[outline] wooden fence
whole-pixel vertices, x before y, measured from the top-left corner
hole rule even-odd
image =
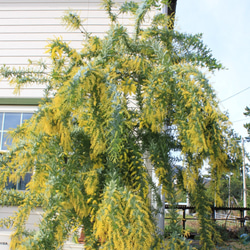
[[[250,211],[250,207],[216,207],[212,206],[211,209],[212,213],[211,215],[211,219],[215,221],[218,220],[228,220],[228,218],[216,218],[215,214],[216,214],[217,211],[240,211],[240,217],[236,218],[236,220],[240,222],[241,227],[244,227],[247,220],[250,220],[250,218],[249,216],[245,216],[244,218],[244,211]],[[191,218],[186,218],[186,210],[195,210],[195,206],[178,205],[174,207],[179,210],[180,210],[184,211],[182,213],[182,222],[183,230],[185,230],[185,226],[187,219],[193,220],[197,220],[199,219]],[[170,209],[170,207],[167,203],[165,206],[165,209]]]

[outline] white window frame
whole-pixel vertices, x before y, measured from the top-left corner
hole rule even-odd
[[[0,112],[2,113],[33,113],[38,110],[38,106],[20,105],[0,105]],[[4,116],[3,119],[1,126],[3,126],[0,129],[2,133],[0,135],[1,136],[0,141],[2,144],[3,136],[4,127],[3,129],[4,120]],[[21,191],[26,191],[24,190],[18,189],[18,183],[16,183],[16,189],[14,190]],[[5,153],[9,151],[7,150],[0,150],[1,155],[3,153]],[[20,124],[21,126],[22,118],[22,114],[21,115]]]
[[[30,106],[8,105],[10,106],[5,105],[1,105],[0,108],[0,113],[30,113],[34,113],[38,108],[38,106]],[[0,153],[3,153],[9,151],[7,150],[0,150]],[[3,133],[1,133],[1,135],[0,142],[2,142],[3,137]],[[1,132],[3,132],[4,131],[2,126],[0,129]],[[22,118],[22,114],[21,115],[20,126],[21,124]],[[0,125],[3,125],[3,121],[2,124]]]

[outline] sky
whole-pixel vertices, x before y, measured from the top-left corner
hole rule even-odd
[[[233,127],[238,134],[244,137],[248,136],[246,129],[242,125],[250,121],[250,117],[246,118],[243,114],[246,106],[250,106],[250,19],[250,0],[244,0],[235,1],[231,0],[177,0],[176,17],[176,29],[182,32],[194,34],[199,33],[203,33],[203,41],[211,50],[214,57],[227,69],[216,72],[210,76],[210,81],[220,101],[220,110],[229,112],[229,117]],[[245,142],[246,149],[250,154],[250,142]]]

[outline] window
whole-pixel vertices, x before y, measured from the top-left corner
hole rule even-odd
[[[26,190],[26,186],[29,182],[31,179],[32,173],[26,173],[23,179],[21,176],[21,180],[20,178],[19,182],[15,183],[7,181],[5,188],[6,189],[11,190],[9,189],[23,190],[21,191]]]
[[[28,113],[22,112],[0,112],[0,151],[7,151],[8,147],[11,146],[12,140],[8,137],[7,132],[12,129],[15,129],[17,126],[22,124],[26,120],[30,119],[33,113],[31,112],[26,112]],[[25,190],[26,188],[27,183],[30,181],[32,173],[26,173],[26,174],[23,179],[22,177],[18,183],[13,183],[8,181],[5,187],[6,189],[10,189]]]
[[[0,150],[2,151],[6,151],[8,147],[9,146],[10,146],[12,142],[10,138],[8,137],[7,132],[12,129],[14,129],[19,125],[20,125],[26,120],[31,118],[32,114],[32,113],[12,112],[0,112]]]

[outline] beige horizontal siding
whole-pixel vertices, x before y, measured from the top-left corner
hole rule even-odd
[[[10,55],[12,52],[10,51],[14,50],[18,50],[22,51],[23,49],[36,50],[45,50],[44,46],[45,46],[47,42],[44,42],[44,40],[40,41],[36,41],[34,44],[33,40],[29,41],[25,40],[26,41],[16,41],[18,40],[8,42],[8,43],[3,40],[1,41],[0,42],[0,53],[1,55],[1,51],[9,51]],[[72,41],[71,40],[70,45],[75,48],[80,48],[80,43],[77,41]]]
[[[40,89],[36,88],[32,88],[32,86],[29,88],[24,88],[21,92],[21,94],[17,96],[13,94],[13,88],[5,89],[1,89],[1,94],[0,101],[1,99],[2,98],[7,98],[5,97],[12,98],[21,98],[19,97],[26,98],[41,98],[43,93],[43,88]],[[1,100],[0,102],[1,104]]]
[[[84,28],[93,35],[103,36],[108,29],[110,23],[106,13],[101,7],[101,0],[0,0],[0,66],[4,64],[8,66],[23,67],[28,65],[28,59],[35,61],[41,59],[46,60],[47,56],[45,53],[45,46],[48,42],[48,39],[52,39],[56,37],[62,37],[65,42],[70,42],[71,46],[77,49],[81,49],[81,44],[83,40],[83,36],[80,32],[74,31],[67,31],[62,24],[61,18],[65,11],[70,9],[79,13],[83,22]],[[40,86],[31,86],[24,89],[21,93],[21,97],[29,97],[33,95],[36,97],[43,94],[43,88]],[[13,87],[8,85],[6,80],[0,83],[0,98],[13,97]],[[129,32],[133,32],[131,16],[123,15],[119,21],[128,28]],[[116,0],[117,6],[126,0]]]

